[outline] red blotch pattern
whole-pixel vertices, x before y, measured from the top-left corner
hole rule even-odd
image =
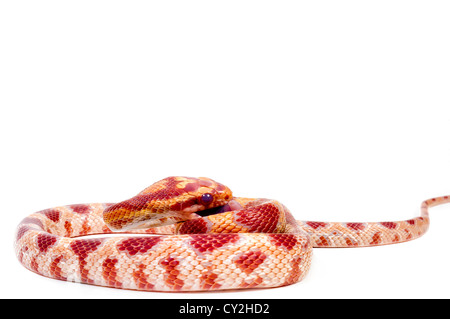
[[[412,237],[412,236],[411,232],[407,229],[405,229],[405,231],[408,235],[407,234],[406,240],[410,240]]]
[[[318,237],[316,240],[316,246],[319,247],[326,247],[331,246],[331,242],[330,242],[329,238],[323,235],[319,236]]]
[[[137,268],[139,268],[133,272],[133,278],[138,289],[145,290],[151,290],[155,287],[154,286],[153,284],[147,281],[148,275],[143,271],[147,268],[145,264],[139,264]]]
[[[218,278],[218,275],[209,271],[210,272],[204,273],[202,274],[201,279],[201,289],[207,290],[211,290],[218,289],[222,286],[220,284],[216,283],[216,279]]]
[[[202,218],[198,218],[200,219],[196,219],[185,222],[181,226],[178,231],[181,234],[197,234],[206,233],[208,230],[207,222]]]
[[[283,247],[289,251],[294,248],[297,244],[297,240],[296,236],[289,234],[268,234],[269,237],[271,242],[272,243],[278,247]]]
[[[85,218],[84,222],[83,220],[82,228],[80,232],[80,236],[89,234],[92,228],[90,226],[88,218]]]
[[[389,229],[395,229],[397,225],[397,223],[393,222],[380,222],[381,225]]]
[[[87,258],[88,254],[98,249],[101,244],[103,240],[101,239],[79,239],[73,241],[70,245],[70,247],[74,253],[78,256],[79,260],[79,265],[81,278],[81,282],[86,283],[94,283],[94,281],[88,277],[89,270],[85,267],[87,263],[85,259]]]
[[[316,230],[319,228],[324,227],[328,224],[324,222],[319,222],[309,221],[307,222],[306,223],[306,224]]]
[[[98,249],[98,246],[102,243],[103,239],[77,239],[72,242],[71,241],[70,247],[75,254],[82,258],[86,258],[88,254],[97,249]]]
[[[198,251],[202,253],[207,252],[211,252],[227,244],[237,242],[240,238],[238,234],[201,234],[197,235],[191,235],[190,245],[194,247]]]
[[[37,273],[41,273],[39,271],[39,263],[38,263],[36,258],[34,257],[32,257],[30,264],[30,266],[31,270]]]
[[[91,211],[91,207],[89,205],[81,204],[77,204],[73,205],[68,206],[75,212],[79,214],[87,214]]]
[[[102,277],[104,278],[108,285],[114,287],[118,288],[122,287],[122,283],[121,282],[117,280],[117,275],[116,264],[118,263],[118,259],[116,258],[106,258],[103,263],[102,266],[103,270],[102,273]]]
[[[62,270],[59,266],[60,261],[63,259],[63,256],[61,255],[55,258],[54,258],[50,266],[49,271],[50,269],[50,274],[55,278],[61,280],[67,280],[67,278],[66,277],[62,275]]]
[[[349,247],[355,247],[359,246],[358,242],[354,239],[350,237],[345,237],[346,246]]]
[[[71,237],[73,230],[71,223],[69,221],[65,221],[64,226],[64,227],[66,231],[66,235],[67,237]]]
[[[195,183],[187,183],[184,188],[184,191],[189,192],[193,192],[197,191],[200,185],[199,184],[194,182]]]
[[[58,210],[54,209],[49,209],[45,210],[40,212],[40,213],[47,217],[47,218],[56,223],[60,220],[61,213]]]
[[[291,262],[291,265],[292,269],[289,275],[284,283],[284,285],[287,285],[292,284],[298,282],[300,277],[302,274],[300,267],[302,263],[302,258],[299,256],[295,256]]]
[[[381,232],[376,232],[372,237],[372,242],[371,240],[370,245],[376,245],[381,243]]]
[[[256,207],[252,207],[236,212],[236,222],[245,226],[249,227],[248,232],[257,232],[268,233],[276,231],[276,228],[279,220],[280,214],[279,209],[276,205],[269,203],[271,204],[264,204]]]
[[[360,231],[365,229],[365,227],[364,223],[360,223],[355,222],[351,223],[346,223],[346,226],[351,229],[355,231]]]
[[[56,243],[57,239],[57,237],[46,233],[42,233],[37,235],[37,243],[39,250],[41,253],[45,253],[49,247],[50,247]]]
[[[249,289],[257,287],[262,284],[264,280],[263,279],[262,277],[255,275],[257,276],[253,276],[252,280],[248,282],[249,281],[243,281],[240,285],[239,287],[243,289]]]
[[[117,245],[118,250],[127,252],[131,256],[138,254],[144,254],[154,246],[161,241],[161,236],[156,236],[154,237],[131,237],[120,241]]]
[[[250,251],[241,255],[234,261],[237,266],[248,275],[254,271],[260,264],[262,264],[267,257],[265,254],[258,250],[259,251]]]
[[[164,267],[165,271],[164,276],[164,281],[168,287],[169,286],[172,290],[179,290],[183,287],[184,283],[184,281],[178,278],[178,276],[180,272],[177,268],[178,264],[179,266],[179,261],[172,257],[168,257],[160,261],[160,265]]]

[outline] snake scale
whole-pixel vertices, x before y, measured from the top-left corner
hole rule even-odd
[[[118,203],[97,203],[62,206],[36,212],[23,219],[17,229],[14,245],[17,257],[21,264],[33,272],[55,279],[109,287],[148,291],[203,291],[235,289],[277,287],[293,284],[303,279],[310,267],[313,247],[355,247],[374,246],[404,242],[420,237],[427,231],[429,224],[428,207],[450,202],[449,196],[433,198],[422,202],[421,216],[407,220],[392,222],[330,222],[296,221],[288,209],[278,201],[269,199],[234,197],[229,188],[208,178],[197,178],[173,176],[154,183],[132,198]],[[84,236],[113,233],[136,234],[110,237]]]

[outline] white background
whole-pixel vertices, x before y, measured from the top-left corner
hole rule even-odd
[[[0,5],[0,126],[1,150],[0,182],[2,225],[0,298],[419,298],[450,298],[449,206],[432,209],[429,233],[414,242],[373,248],[341,249],[315,249],[310,274],[300,283],[283,288],[211,293],[156,293],[119,290],[51,280],[32,273],[19,264],[13,250],[14,229],[21,219],[34,211],[65,204],[120,201],[130,197],[157,180],[171,175],[208,176],[229,186],[236,195],[275,198],[286,204],[299,220],[376,221],[408,219],[419,214],[421,200],[450,193],[450,5],[448,1],[106,1],[41,1],[2,1]]]

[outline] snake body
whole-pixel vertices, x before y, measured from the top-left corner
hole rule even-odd
[[[296,283],[303,279],[310,267],[313,247],[358,247],[384,245],[412,240],[424,234],[429,226],[428,207],[450,202],[449,196],[433,198],[422,202],[420,217],[402,221],[355,223],[297,221],[286,207],[276,200],[252,198],[234,197],[229,188],[208,178],[195,178],[174,176],[164,179],[150,186],[131,199],[118,203],[97,203],[62,206],[36,212],[23,219],[16,230],[15,249],[18,260],[28,269],[41,275],[56,279],[110,287],[148,291],[208,291],[215,290],[277,287]],[[131,236],[88,238],[83,236],[114,233],[136,234]]]

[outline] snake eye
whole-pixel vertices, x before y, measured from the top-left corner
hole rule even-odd
[[[205,204],[205,206],[210,204],[213,200],[213,196],[209,193],[206,193],[201,196],[201,201],[204,206]]]

